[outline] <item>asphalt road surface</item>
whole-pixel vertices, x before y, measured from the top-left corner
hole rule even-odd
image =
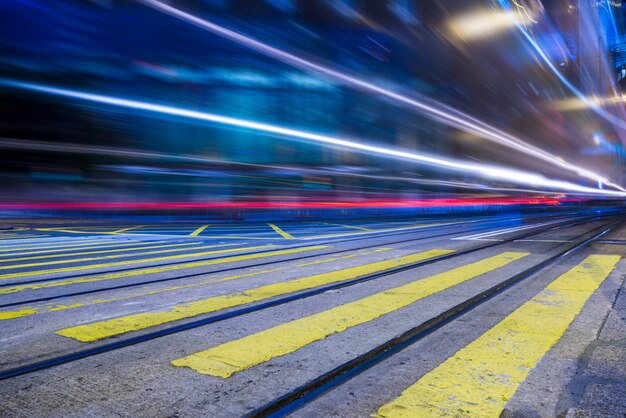
[[[491,417],[613,417],[626,415],[626,294],[624,290],[626,216],[590,211],[582,213],[508,214],[478,217],[284,222],[251,224],[156,221],[14,219],[1,222],[13,228],[0,231],[0,415],[4,417],[205,417],[209,416],[390,417],[470,416]]]

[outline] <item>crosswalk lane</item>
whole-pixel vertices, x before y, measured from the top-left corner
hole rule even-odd
[[[299,253],[324,249],[331,248],[330,246],[322,245],[312,246],[280,250],[269,251],[225,257],[199,261],[183,262],[178,264],[141,268],[112,273],[107,273],[91,275],[69,279],[62,279],[51,281],[28,284],[10,285],[0,288],[0,295],[31,290],[37,290],[77,284],[93,283],[97,282],[141,276],[151,274],[162,273],[215,265],[239,262]],[[234,250],[242,251],[260,247],[265,248],[266,246],[255,247],[239,248]]]
[[[543,290],[477,339],[423,377],[416,383],[407,389],[395,400],[381,407],[375,415],[380,418],[464,416],[499,417],[505,404],[547,351],[560,339],[586,302],[608,276],[619,260],[620,256],[602,255],[591,255],[580,264],[556,279]]]
[[[375,294],[359,300],[316,314],[286,323],[234,341],[172,361],[172,365],[188,367],[200,373],[225,378],[274,358],[291,353],[307,345],[349,328],[369,322],[381,316],[402,308],[428,296],[504,266],[530,254],[521,252],[506,252],[501,254]]]
[[[0,311],[0,320],[12,319],[30,315],[46,313],[78,308],[138,298],[163,293],[204,286],[212,284],[278,272],[327,263],[359,257],[368,256],[393,249],[389,247],[382,247],[368,251],[360,251],[353,253],[323,258],[319,260],[311,261],[300,263],[294,266],[290,265],[263,270],[253,271],[253,272],[218,278],[212,278],[209,280],[196,283],[189,283],[148,291],[132,293],[117,297],[83,301],[70,304],[53,304],[42,307],[25,307],[17,310],[7,311]]]
[[[146,259],[137,259],[107,263],[90,264],[68,267],[64,267],[52,269],[0,274],[0,280],[10,279],[33,276],[34,274],[41,275],[46,275],[95,269],[125,266],[136,264],[148,263],[198,257],[202,257],[208,255],[214,255],[242,251],[247,251],[272,248],[272,245],[263,245],[259,246],[231,248],[225,249],[182,254],[178,255],[144,258]],[[210,246],[205,248],[211,248],[220,247],[220,245],[215,246]]]
[[[188,244],[183,243],[181,244],[173,244],[120,249],[80,253],[65,254],[66,259],[31,263],[16,264],[12,264],[4,266],[0,266],[0,270],[22,269],[29,267],[38,267],[51,265],[79,263],[90,261],[106,260],[118,258],[125,258],[148,255],[179,252],[184,251],[195,251],[203,249],[207,249],[233,246],[234,244],[224,244],[210,245]],[[19,261],[33,259],[50,258],[45,256],[32,257],[8,259],[0,259],[0,263]],[[73,258],[79,255],[90,255],[114,252],[119,252],[124,250],[124,254],[106,255],[101,255],[89,257]],[[153,248],[153,251],[145,251],[134,253],[130,251],[139,251]],[[144,258],[139,262],[146,262]],[[154,250],[156,248],[162,248],[159,250]],[[60,255],[55,256],[60,258]]]
[[[547,287],[509,315],[499,317],[500,322],[466,346],[422,376],[416,376],[399,397],[387,404],[370,406],[377,417],[432,416],[499,416],[507,402],[541,359],[561,338],[587,301],[610,274],[620,260],[619,256],[593,254],[566,273],[553,280]],[[95,342],[211,313],[258,302],[403,266],[454,252],[440,249],[428,250],[366,264],[355,262],[352,267],[312,275],[296,274],[262,286],[242,282],[246,290],[209,292],[201,299],[191,292],[177,299],[176,292],[222,282],[296,269],[301,266],[319,264],[391,250],[381,246],[370,251],[347,252],[336,256],[313,258],[306,263],[273,265],[226,275],[214,270],[193,283],[181,281],[175,286],[132,288],[131,293],[106,294],[103,298],[74,299],[66,305],[43,304],[23,307],[14,311],[0,311],[0,321],[84,307],[82,320],[63,318],[65,328],[61,328],[52,314],[45,333],[59,341],[66,340],[69,347],[81,347],[77,342]],[[401,310],[425,298],[509,265],[531,254],[517,251],[501,253],[446,271],[374,294],[369,290],[366,297],[334,307],[290,321],[281,320],[270,328],[244,336],[220,338],[220,345],[200,346],[173,356],[164,352],[160,361],[174,373],[181,373],[184,368],[222,380],[249,369],[241,378],[245,378],[258,366],[284,355],[288,362],[301,348],[353,327],[363,326],[389,313]],[[124,240],[125,247],[94,243],[72,248],[44,246],[43,252],[29,248],[0,254],[0,271],[42,266],[46,269],[18,272],[36,277],[58,269],[47,269],[48,265],[59,265],[60,269],[110,267],[119,262],[98,263],[102,260],[180,252],[184,254],[139,258],[140,263],[180,257],[183,261],[174,265],[138,266],[128,270],[89,272],[48,282],[6,284],[0,287],[0,295],[29,290],[36,290],[195,269],[202,267],[319,250],[332,247],[320,245],[283,249],[271,244],[237,248],[237,244],[204,245],[197,241],[144,241],[132,242]],[[92,306],[167,293],[174,297],[166,307],[127,308],[124,316],[90,310]],[[198,250],[223,247],[226,253],[259,249],[268,251],[192,261],[184,258],[196,256]],[[27,320],[6,322],[27,325]],[[76,267],[64,264],[89,262]],[[98,312],[87,320],[89,312]],[[323,344],[335,344],[332,338]]]
[[[119,240],[86,239],[78,241],[75,240],[51,238],[36,240],[39,242],[24,244],[4,244],[0,245],[0,253],[14,252],[18,253],[23,250],[39,250],[54,249],[58,250],[92,246],[102,246],[106,245],[111,246],[117,246],[126,245],[126,243],[135,244],[143,241],[126,239],[121,244]]]
[[[450,250],[432,250],[410,255],[396,259],[388,260],[302,278],[273,284],[251,289],[236,293],[213,297],[181,305],[175,305],[166,311],[148,312],[70,328],[58,331],[57,334],[76,339],[85,342],[90,342],[179,320],[270,298],[313,288],[395,268],[438,256],[450,253]]]
[[[85,250],[94,251],[100,250],[105,251],[125,251],[127,248],[130,252],[133,246],[164,244],[168,241],[138,241],[130,240],[123,243],[91,243],[79,246],[74,246],[54,245],[42,247],[44,249],[37,249],[33,251],[31,248],[25,248],[26,251],[16,248],[12,248],[11,252],[0,253],[0,257],[11,257],[20,256],[18,257],[30,256],[42,258],[65,257],[66,253],[76,251],[81,251]],[[188,242],[187,245],[199,244],[197,242]],[[0,262],[10,261],[5,259],[0,259]],[[26,257],[22,259],[32,259]]]
[[[183,243],[155,243],[149,243],[149,245],[134,244],[131,246],[126,246],[119,248],[110,249],[111,246],[103,247],[106,249],[89,249],[89,251],[79,251],[77,252],[65,250],[63,254],[49,254],[45,252],[39,255],[28,255],[24,257],[23,254],[17,254],[21,257],[7,258],[1,258],[8,255],[0,255],[0,259],[0,263],[5,263],[19,261],[35,260],[57,258],[68,258],[60,262],[93,261],[91,260],[84,260],[72,259],[71,257],[86,255],[118,253],[125,252],[119,257],[128,256],[144,255],[146,253],[137,253],[134,251],[163,248],[176,250],[180,247],[180,251],[191,249],[197,249],[202,244],[198,242],[187,242]],[[231,246],[236,244],[221,244],[218,246]],[[212,247],[217,247],[217,244]]]

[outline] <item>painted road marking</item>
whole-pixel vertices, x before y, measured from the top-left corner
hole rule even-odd
[[[144,225],[139,225],[141,226],[137,226],[120,229],[110,232],[113,234],[120,234],[127,231],[136,229],[146,226]]]
[[[114,273],[103,274],[92,276],[87,276],[80,278],[54,281],[50,282],[28,284],[4,287],[0,288],[0,294],[7,294],[29,290],[36,290],[53,287],[94,282],[138,276],[143,275],[173,271],[184,269],[202,267],[212,265],[251,260],[262,258],[285,255],[309,251],[331,248],[331,246],[318,245],[314,246],[256,253],[201,261],[197,261],[172,265],[149,267]],[[254,248],[266,248],[271,246],[240,248],[238,249],[243,250]]]
[[[58,254],[33,256],[2,259],[0,257],[0,263],[38,259],[44,259],[64,257],[71,257],[81,255],[101,254],[108,253],[118,252],[135,251],[147,249],[181,247],[188,247],[175,250],[178,251],[189,249],[197,249],[202,247],[192,247],[192,246],[201,244],[198,241],[197,243],[191,242],[185,242],[185,243],[154,245],[125,248],[111,249],[79,252],[67,254]],[[139,255],[149,254],[143,251],[142,253],[126,254],[115,257],[127,257]],[[65,262],[86,261],[85,259],[81,260],[69,259]],[[214,246],[230,246],[236,244],[220,244]],[[110,245],[106,247],[110,249]]]
[[[129,332],[143,329],[228,308],[308,289],[339,282],[413,263],[452,252],[452,250],[432,250],[395,259],[383,261],[311,276],[289,281],[277,283],[226,295],[218,296],[174,306],[165,311],[142,313],[65,329],[57,332],[58,334],[76,339],[85,342],[95,341]]]
[[[103,235],[114,235],[117,233],[114,231],[79,231],[75,229],[52,228],[34,228],[38,231],[49,232],[61,232],[77,234]]]
[[[342,224],[331,223],[321,222],[321,224],[334,226],[338,226],[351,229],[355,229],[364,231],[369,232],[376,232],[375,230],[363,227],[346,225]]]
[[[131,232],[125,235],[131,235],[135,236],[142,235],[153,235],[158,233],[151,233],[151,228],[147,225],[140,225],[140,226],[118,229],[109,228],[105,230],[99,230],[92,228],[85,230],[78,230],[78,228],[73,229],[55,228],[36,228],[37,231],[54,232],[60,232],[76,234],[103,235],[118,235],[124,233],[125,231],[129,231],[140,228],[145,228],[147,229],[137,232]],[[173,230],[178,231],[185,227],[181,227]],[[187,236],[186,233],[181,235]]]
[[[293,236],[288,233],[284,231],[280,228],[274,224],[270,223],[266,224],[268,225],[275,231],[284,238],[287,239],[295,239]]]
[[[152,232],[146,228],[140,232],[136,233],[130,233],[123,235],[127,237],[130,236],[142,236],[149,237],[157,235],[167,235],[178,238],[189,237],[188,233],[172,234],[168,234],[161,231]],[[211,239],[242,239],[249,240],[253,239],[266,240],[282,240],[286,238],[275,238],[269,237],[269,238],[249,236],[221,235],[211,235]],[[102,235],[110,235],[114,233],[110,232],[93,232],[81,231],[62,229],[54,229],[54,232],[62,232],[79,234]],[[41,228],[37,230],[45,230]],[[52,231],[53,229],[48,229]]]
[[[476,234],[453,238],[450,240],[483,240],[494,241],[486,238],[513,232],[535,228],[542,226],[563,222],[562,219],[552,221],[528,225],[503,229]],[[501,240],[494,240],[499,241]]]
[[[0,270],[8,270],[19,269],[29,267],[35,267],[60,264],[69,264],[88,261],[105,260],[120,258],[167,253],[171,253],[183,251],[191,251],[229,246],[236,245],[234,244],[218,244],[214,245],[200,246],[197,244],[192,244],[192,246],[183,248],[170,248],[175,245],[171,245],[159,246],[162,247],[169,247],[166,249],[151,251],[145,251],[133,254],[123,254],[107,255],[95,257],[71,258],[60,260],[49,261],[33,263],[15,264],[4,266],[0,266]],[[152,260],[155,258],[149,258],[151,259],[131,260],[129,262],[146,262],[146,260]],[[30,273],[36,273],[42,270],[34,270]],[[139,250],[151,247],[138,247]],[[125,249],[127,252],[129,249]]]
[[[144,292],[137,293],[109,299],[100,299],[66,305],[56,305],[52,304],[41,308],[26,307],[15,311],[8,311],[0,312],[0,320],[6,320],[30,315],[46,313],[112,302],[137,298],[161,293],[196,287],[204,286],[215,283],[277,272],[289,269],[294,269],[294,266],[290,265],[267,270],[264,270],[200,282],[176,286]],[[297,264],[295,267],[299,268],[314,265],[363,256],[369,255],[381,252],[392,250],[390,247],[383,247],[372,250],[365,251],[339,256],[328,257],[313,261]]]
[[[105,244],[88,244],[83,246],[68,248],[64,248],[50,247],[54,249],[48,249],[33,251],[21,251],[10,253],[0,253],[0,257],[19,256],[37,254],[45,254],[71,251],[78,250],[91,250],[105,248],[112,248],[124,247],[124,248],[120,248],[120,251],[132,250],[132,248],[125,248],[134,246],[141,245],[142,242],[148,244],[160,244],[169,242],[167,241],[139,241],[134,240],[130,241],[125,241],[121,244],[115,244],[115,242],[108,242]],[[42,258],[66,256],[64,253],[59,255],[41,255]],[[191,245],[195,242],[189,242],[188,245]],[[202,243],[198,241],[194,243]]]
[[[90,240],[80,240],[80,243],[74,244],[65,244],[65,242],[74,242],[78,240],[71,239],[73,240],[54,241],[47,239],[45,243],[23,244],[19,244],[19,246],[13,246],[10,248],[0,249],[0,253],[9,251],[30,250],[41,249],[56,248],[61,249],[61,247],[66,248],[71,248],[87,246],[108,244],[111,245],[118,241],[110,240],[102,240],[98,239]],[[138,240],[124,240],[125,243],[131,242],[136,243],[141,241]]]
[[[380,234],[388,232],[392,232],[410,230],[414,230],[438,226],[447,226],[461,223],[463,222],[452,222],[448,223],[426,224],[407,227],[403,227],[391,228],[375,230],[372,232],[354,232],[331,234],[327,234],[311,236],[297,238],[300,240],[313,240],[323,238],[347,237],[351,237],[361,235],[365,235]]]
[[[205,225],[204,225],[198,228],[190,234],[188,235],[191,236],[197,236],[202,232],[208,227],[211,225],[209,224]]]
[[[506,403],[538,362],[562,336],[588,300],[614,268],[620,257],[608,255],[591,255],[580,264],[558,278],[538,294],[480,337],[465,347],[406,390],[394,401],[378,409],[377,417],[417,417],[466,416],[499,417]]]
[[[398,310],[426,297],[483,274],[487,273],[528,255],[530,253],[507,252],[461,267],[371,295],[365,298],[330,309],[326,311],[286,323],[173,361],[171,365],[190,368],[200,373],[225,378],[274,358],[294,352],[307,345],[352,327],[366,323],[391,312]]]
[[[240,251],[271,248],[273,245],[258,246],[241,248],[233,248],[184,254],[168,256],[156,257],[134,260],[120,261],[108,263],[92,264],[78,266],[55,268],[57,269],[40,270],[12,273],[0,274],[0,280],[4,280],[22,277],[28,277],[36,275],[44,275],[85,270],[122,266],[152,262],[173,260],[185,258],[190,258]],[[206,247],[206,248],[222,246],[220,245]],[[116,257],[114,256],[106,256],[109,257]]]

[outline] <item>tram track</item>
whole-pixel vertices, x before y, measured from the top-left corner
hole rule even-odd
[[[625,220],[616,220],[586,232],[573,239],[574,243],[556,254],[504,280],[427,320],[392,338],[370,350],[339,365],[327,372],[245,414],[246,418],[285,416],[305,406],[325,393],[398,353],[409,346],[416,343],[451,322],[542,270],[562,260],[592,243],[611,231]]]

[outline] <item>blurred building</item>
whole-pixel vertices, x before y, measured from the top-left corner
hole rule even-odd
[[[165,104],[278,125],[385,146],[474,161],[524,167],[554,176],[555,172],[523,155],[510,158],[510,150],[380,97],[342,86],[331,79],[296,69],[233,44],[193,26],[128,0],[105,0],[53,2],[32,0],[3,3],[5,23],[0,30],[3,46],[0,76],[115,96]],[[0,158],[5,184],[19,185],[11,197],[191,200],[252,198],[282,195],[303,199],[318,196],[351,197],[451,194],[467,190],[441,184],[467,181],[485,188],[509,185],[425,166],[329,147],[169,117],[156,117],[145,112],[71,101],[15,91],[4,91],[0,103],[7,117],[0,120],[0,137],[11,141]],[[578,152],[571,139],[579,128],[578,121],[541,112],[543,104],[561,94],[562,88],[542,70],[513,31],[474,43],[462,41],[449,32],[448,22],[457,15],[486,8],[483,1],[354,0],[168,0],[171,5],[232,28],[303,57],[425,101],[434,100],[553,151]],[[607,22],[591,0],[579,0],[575,20],[569,8],[548,10],[562,23],[555,33],[571,46],[568,58],[586,67],[584,72],[567,74],[599,90],[611,85],[599,73],[613,71],[600,59],[613,44],[616,52],[621,38],[587,36],[596,26]]]

